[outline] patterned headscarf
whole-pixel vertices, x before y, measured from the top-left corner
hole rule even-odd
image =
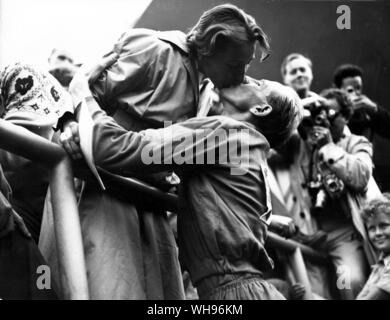
[[[64,90],[56,79],[47,72],[40,71],[40,70],[27,64],[15,63],[4,68],[0,73],[0,117],[4,118],[6,114],[10,114],[16,112],[21,111],[29,113],[31,112],[37,115],[53,117],[57,120],[72,104],[70,95]]]

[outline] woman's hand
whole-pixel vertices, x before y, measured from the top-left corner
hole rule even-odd
[[[74,106],[78,107],[81,102],[87,97],[91,96],[92,94],[90,90],[89,85],[96,81],[103,71],[108,68],[118,60],[118,56],[115,52],[103,58],[97,63],[91,66],[83,65],[77,72],[73,78],[69,86],[69,91],[73,99]],[[72,159],[77,160],[82,158],[82,154],[80,146],[80,141],[78,124],[75,120],[71,120],[66,123],[60,137],[60,141],[62,145]]]
[[[82,69],[80,68],[73,78],[69,86],[69,91],[72,97],[74,106],[77,108],[82,101],[87,97],[92,95],[92,94],[89,87],[88,79],[86,75]]]
[[[97,63],[92,65],[83,64],[76,73],[71,82],[69,86],[69,92],[71,93],[75,107],[77,107],[83,99],[87,97],[92,95],[90,90],[89,85],[93,83],[97,80],[104,70],[108,68],[118,60],[118,54],[113,53],[103,58]]]
[[[64,131],[61,133],[60,138],[60,142],[62,146],[66,151],[70,157],[74,160],[82,159],[82,154],[80,146],[80,141],[78,124],[75,120],[71,120],[64,124]]]

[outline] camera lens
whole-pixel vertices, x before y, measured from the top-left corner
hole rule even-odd
[[[314,120],[315,124],[320,126],[324,126],[325,124],[326,117],[322,114],[320,114],[316,116]]]

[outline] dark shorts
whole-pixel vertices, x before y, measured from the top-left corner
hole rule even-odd
[[[285,300],[285,297],[271,284],[264,280],[260,274],[246,274],[232,274],[216,276],[212,276],[204,279],[198,283],[197,288],[200,299],[215,300]]]
[[[33,240],[25,238],[19,231],[15,230],[8,235],[0,238],[0,299],[7,300],[56,300],[57,296],[53,289],[55,285],[52,278],[49,286],[45,288],[39,289],[37,284],[38,278],[42,273],[37,272],[39,266],[46,265],[46,263]]]

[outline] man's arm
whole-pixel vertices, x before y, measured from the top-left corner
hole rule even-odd
[[[357,191],[364,191],[372,174],[372,169],[373,165],[371,155],[372,157],[372,147],[368,140],[363,137],[357,136],[353,136],[346,147],[346,149],[333,143],[329,143],[325,145],[320,149],[319,154],[320,158],[328,167],[334,173],[349,187]]]
[[[374,132],[385,138],[390,139],[390,112],[373,101],[365,95],[361,95],[353,100],[354,108],[355,111],[360,109],[367,113],[370,116],[371,120],[369,125]]]
[[[356,298],[356,300],[390,300],[390,294],[387,292],[376,286],[372,286],[369,291],[368,293],[364,294],[365,295],[359,294]]]
[[[378,105],[376,112],[371,113],[371,126],[374,132],[381,136],[385,138],[390,139],[390,112],[384,108]]]
[[[199,157],[206,165],[209,154],[220,155],[219,150],[221,146],[226,147],[234,139],[239,139],[240,134],[227,135],[227,130],[232,120],[224,117],[200,118],[195,118],[162,129],[150,129],[139,132],[128,131],[119,125],[101,109],[91,93],[88,82],[83,70],[79,70],[70,84],[70,91],[74,101],[86,101],[86,106],[93,122],[92,135],[92,150],[95,164],[107,170],[125,175],[130,175],[136,173],[150,173],[173,169],[188,170],[198,163]],[[238,129],[233,126],[238,122],[233,122],[232,129]],[[240,143],[249,143],[241,139]],[[215,162],[208,165],[216,165]]]
[[[207,163],[208,154],[220,155],[219,148],[229,144],[230,139],[236,139],[237,135],[219,135],[220,132],[226,132],[224,118],[204,119],[193,119],[161,129],[149,129],[139,132],[127,131],[119,125],[101,109],[92,96],[87,99],[87,104],[94,123],[93,132],[93,154],[96,165],[110,171],[125,175],[130,175],[136,173],[152,173],[166,170],[185,171],[192,170],[201,158],[203,165],[219,165],[217,156],[215,163]],[[220,138],[215,140],[216,134]]]

